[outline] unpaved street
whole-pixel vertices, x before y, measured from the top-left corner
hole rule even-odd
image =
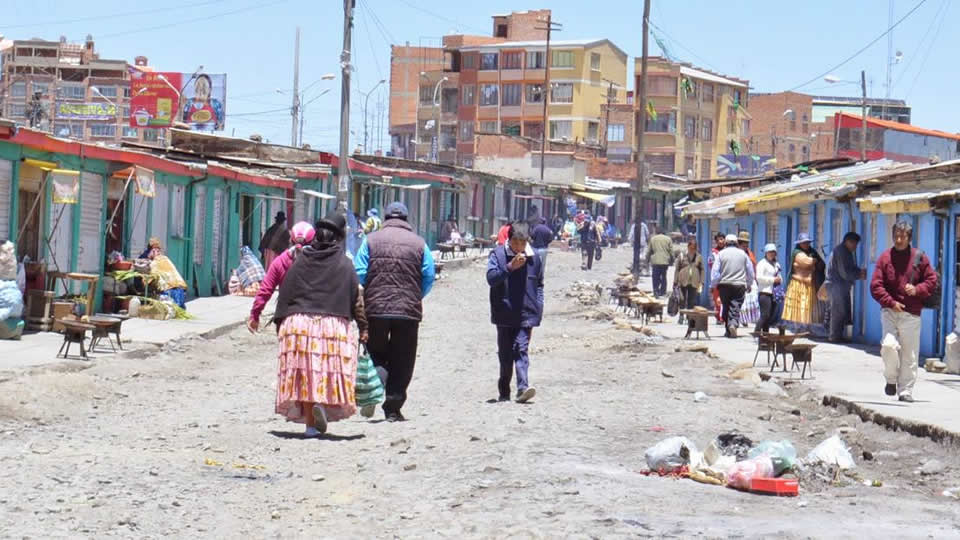
[[[548,260],[546,325],[532,334],[531,379],[539,394],[532,404],[487,403],[497,396],[495,332],[488,319],[487,292],[482,264],[447,272],[428,299],[417,369],[402,424],[357,418],[334,424],[325,440],[302,440],[301,429],[274,416],[275,336],[270,330],[253,337],[242,329],[215,340],[184,340],[151,357],[104,360],[81,372],[49,372],[11,377],[0,385],[0,538],[160,538],[364,538],[755,537],[954,538],[960,524],[960,502],[941,496],[942,490],[959,484],[960,461],[954,449],[873,425],[819,404],[818,396],[801,385],[792,385],[786,397],[777,386],[725,377],[741,359],[712,358],[702,353],[676,352],[677,342],[641,345],[641,334],[582,316],[591,311],[563,293],[574,280],[586,278],[607,283],[628,263],[629,253],[607,250],[591,274],[580,273],[578,255],[554,252]],[[686,435],[702,446],[718,434],[735,428],[756,441],[791,439],[801,456],[840,427],[854,455],[858,478],[811,479],[801,485],[801,497],[776,499],[683,480],[643,476],[645,448],[670,435]],[[935,458],[944,469],[921,476],[916,469]],[[708,393],[707,402],[693,403],[695,390]],[[875,459],[864,462],[864,449]]]

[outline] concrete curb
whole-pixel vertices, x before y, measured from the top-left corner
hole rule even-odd
[[[843,398],[832,395],[824,395],[822,402],[823,405],[845,410],[849,413],[858,415],[862,421],[875,423],[893,431],[902,431],[918,437],[928,438],[940,444],[948,446],[960,447],[960,433],[956,433],[931,424],[902,419],[879,413],[869,408]]]

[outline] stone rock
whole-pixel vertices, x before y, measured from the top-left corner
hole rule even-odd
[[[315,482],[320,482],[325,480],[325,476],[317,474],[318,475],[313,475],[310,479]]]
[[[681,352],[708,353],[709,349],[707,345],[682,345],[675,348],[675,352]]]
[[[866,461],[871,461],[874,459],[874,455],[870,451],[864,450],[862,453],[863,460]]]
[[[667,370],[662,370],[661,373],[662,376],[666,378],[675,378],[675,375],[669,371]]]
[[[925,462],[921,467],[919,472],[923,475],[933,475],[942,473],[946,467],[941,461],[934,459]]]
[[[781,397],[787,397],[787,392],[781,387],[775,383],[771,381],[766,381],[756,385],[757,389],[762,393],[774,396]]]

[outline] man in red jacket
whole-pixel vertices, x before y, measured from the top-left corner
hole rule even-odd
[[[921,324],[921,315],[924,299],[928,298],[936,288],[938,278],[925,254],[909,246],[913,230],[910,222],[900,221],[893,226],[893,247],[881,254],[877,260],[870,286],[872,297],[882,306],[882,323],[884,337],[881,346],[881,355],[884,365],[884,375],[886,380],[885,393],[891,396],[899,394],[899,402],[913,402],[912,391],[917,378]]]

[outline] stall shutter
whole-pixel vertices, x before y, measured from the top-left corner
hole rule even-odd
[[[48,269],[53,271],[66,272],[71,271],[72,225],[73,204],[50,204],[49,228],[46,234],[50,239],[50,250],[47,257]],[[63,292],[62,287],[58,284],[57,292]]]
[[[0,160],[0,240],[10,238],[10,232],[13,227],[10,223],[11,193],[12,187],[12,162],[7,160]]]
[[[205,186],[197,186],[194,191],[194,230],[192,234],[193,244],[193,257],[194,263],[200,265],[203,261],[205,233],[206,227],[206,190]]]
[[[211,249],[212,261],[215,276],[218,280],[222,280],[221,270],[223,267],[223,261],[221,260],[223,239],[223,232],[225,229],[225,214],[224,210],[226,206],[225,197],[225,192],[221,189],[216,189],[214,197],[213,234]]]
[[[153,211],[151,236],[159,239],[163,247],[167,249],[168,240],[169,220],[168,210],[169,204],[170,190],[168,185],[157,183],[155,196],[153,202]]]
[[[186,196],[187,186],[178,184],[168,185],[168,193],[172,202],[171,207],[172,217],[168,221],[169,225],[168,232],[172,237],[183,238],[187,236],[186,232]]]
[[[147,245],[147,220],[149,199],[140,195],[133,189],[130,200],[131,202],[130,249],[129,256],[134,258],[139,256],[145,249]]]
[[[101,233],[101,224],[103,220],[103,176],[94,173],[82,172],[81,179],[80,231],[78,259],[78,270],[84,273],[99,274],[102,260],[105,256],[102,249],[104,239]]]

